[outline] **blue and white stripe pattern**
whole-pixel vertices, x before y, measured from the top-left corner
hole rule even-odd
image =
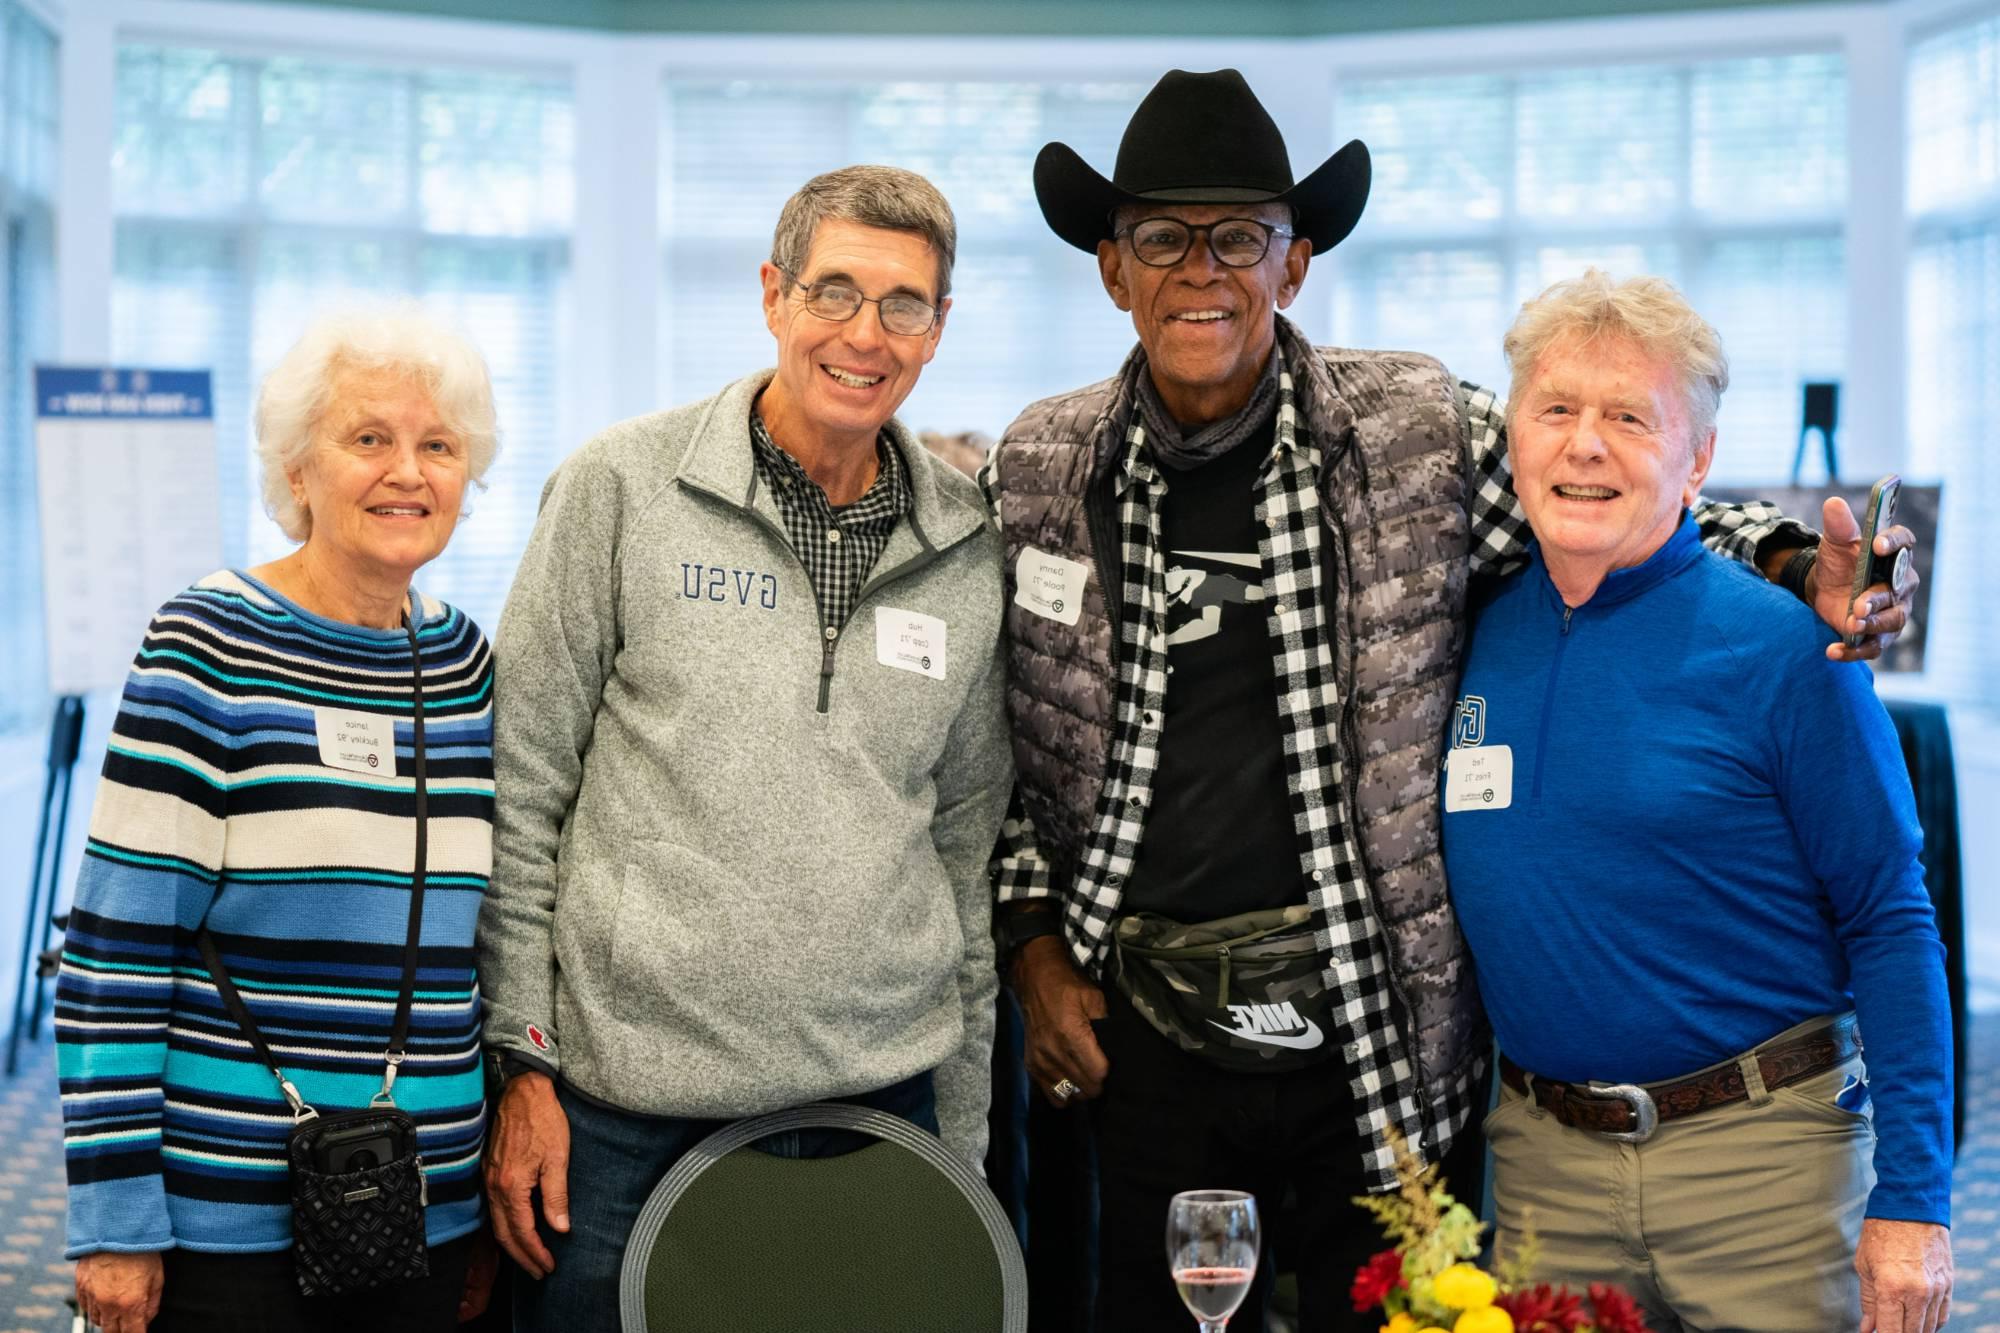
[[[310,1102],[323,1111],[364,1106],[380,1085],[407,935],[415,837],[410,646],[406,630],[372,630],[316,616],[241,573],[208,577],[160,609],[140,646],[112,732],[62,956],[55,1011],[69,1187],[68,1254],[185,1248],[221,1252],[281,1251],[292,1241],[284,1148],[292,1118],[274,1080],[222,1005],[193,940],[205,922],[276,1059]],[[479,629],[454,608],[419,597],[427,746],[428,862],[409,1052],[394,1089],[397,1104],[416,1119],[429,1190],[428,1235],[433,1244],[470,1231],[479,1221],[478,1159],[485,1125],[473,935],[492,860],[492,675],[489,648]],[[394,774],[344,771],[321,763],[318,709],[379,715],[395,728]]]

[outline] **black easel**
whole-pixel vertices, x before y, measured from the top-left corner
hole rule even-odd
[[[1807,382],[1802,387],[1802,423],[1791,471],[1791,486],[1799,486],[1810,434],[1816,430],[1820,433],[1828,486],[1837,485],[1839,476],[1834,435],[1838,422],[1839,382]]]
[[[58,895],[74,768],[79,754],[84,716],[83,695],[59,696],[51,724],[46,776],[20,948],[20,964],[7,1043],[5,1074],[10,1077],[17,1071],[18,1044],[25,1017],[30,1041],[38,1039],[44,996],[44,978],[36,964],[41,953],[48,949]]]

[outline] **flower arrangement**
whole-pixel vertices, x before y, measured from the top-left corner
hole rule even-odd
[[[1497,1276],[1476,1266],[1484,1225],[1446,1190],[1434,1166],[1422,1166],[1409,1151],[1405,1140],[1391,1132],[1400,1189],[1393,1194],[1358,1197],[1353,1201],[1374,1215],[1393,1244],[1358,1269],[1351,1290],[1356,1312],[1379,1308],[1389,1318],[1381,1333],[1652,1333],[1634,1302],[1619,1287],[1590,1283],[1585,1297],[1562,1285],[1528,1284],[1535,1248],[1531,1235],[1510,1262],[1495,1265]]]

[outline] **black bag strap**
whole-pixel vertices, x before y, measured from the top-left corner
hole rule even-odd
[[[391,1038],[385,1057],[384,1083],[370,1103],[371,1107],[394,1106],[392,1089],[406,1052],[418,962],[423,900],[427,870],[427,769],[421,652],[415,622],[407,611],[402,615],[411,649],[413,766],[416,826],[412,886],[402,970]],[[275,1077],[298,1122],[318,1115],[286,1077],[224,966],[210,933],[205,925],[197,931],[196,943],[225,1007]]]

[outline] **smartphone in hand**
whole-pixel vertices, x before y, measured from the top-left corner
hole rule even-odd
[[[1878,557],[1872,549],[1878,532],[1892,525],[1901,484],[1899,475],[1891,474],[1882,478],[1872,487],[1861,533],[1861,558],[1857,561],[1854,585],[1850,592],[1849,607],[1873,584],[1890,582],[1895,557]],[[1860,633],[1843,636],[1848,647],[1859,647],[1863,637]]]

